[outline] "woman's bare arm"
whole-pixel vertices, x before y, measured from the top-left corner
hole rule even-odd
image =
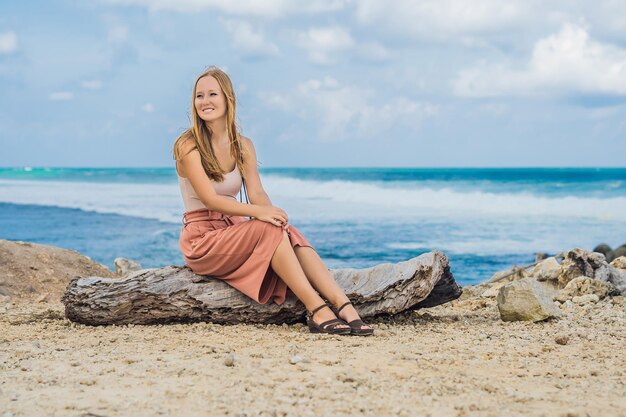
[[[248,137],[241,137],[245,153],[244,167],[245,171],[245,175],[246,189],[251,203],[263,206],[271,206],[272,204],[269,197],[263,188],[259,174],[255,149],[252,141]]]

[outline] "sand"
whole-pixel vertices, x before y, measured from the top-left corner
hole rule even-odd
[[[0,304],[0,416],[349,416],[356,415],[377,416],[626,416],[626,316],[623,296],[587,305],[564,304],[562,319],[536,323],[500,321],[494,300],[468,297],[440,307],[409,313],[392,321],[383,319],[374,322],[377,333],[372,337],[311,335],[303,325],[242,325],[224,326],[206,323],[139,326],[92,327],[73,324],[63,317],[62,305],[54,303]]]

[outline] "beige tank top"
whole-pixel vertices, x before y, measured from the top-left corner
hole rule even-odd
[[[219,182],[211,181],[216,194],[236,198],[242,186],[242,177],[237,165],[236,165],[233,171],[224,175],[224,182]],[[207,209],[198,196],[188,179],[177,174],[182,197],[186,212],[203,209]]]

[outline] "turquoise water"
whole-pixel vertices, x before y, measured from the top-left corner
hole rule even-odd
[[[452,271],[459,281],[466,284],[486,280],[493,272],[513,265],[533,262],[535,252],[556,253],[576,246],[590,248],[603,241],[615,247],[626,242],[626,169],[565,168],[559,169],[490,169],[468,168],[449,169],[379,168],[261,168],[263,184],[274,203],[289,212],[291,222],[302,230],[330,267],[365,267],[384,262],[397,262],[434,249],[442,250],[450,256]],[[168,168],[141,169],[61,168],[0,168],[0,238],[26,240],[76,249],[109,266],[117,256],[135,258],[148,268],[182,262],[177,246],[182,208],[174,169]]]

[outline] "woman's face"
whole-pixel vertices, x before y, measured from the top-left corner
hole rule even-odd
[[[226,98],[217,80],[211,76],[205,76],[198,81],[196,87],[194,103],[196,111],[200,118],[206,122],[211,122],[226,116]]]

